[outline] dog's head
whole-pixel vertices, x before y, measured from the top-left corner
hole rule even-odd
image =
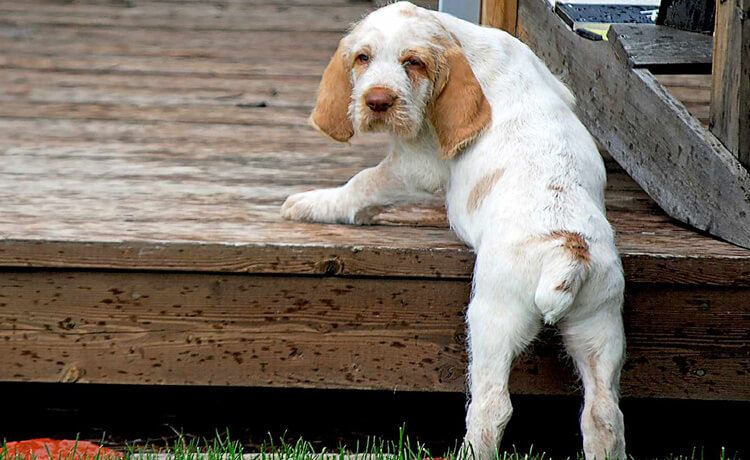
[[[316,105],[310,118],[311,125],[335,141],[346,142],[357,132],[385,131],[399,137],[410,138],[417,135],[426,122],[432,127],[440,144],[441,158],[450,158],[474,139],[489,123],[491,116],[490,106],[457,39],[445,29],[432,13],[407,2],[399,2],[377,10],[355,25],[349,34],[343,38],[323,75]]]

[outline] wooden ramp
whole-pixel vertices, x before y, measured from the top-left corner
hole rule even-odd
[[[229,385],[441,391],[463,391],[465,367],[463,309],[469,298],[473,254],[448,230],[439,198],[418,206],[374,210],[376,225],[364,227],[294,223],[279,219],[279,204],[291,193],[339,184],[384,156],[384,139],[373,135],[355,140],[351,146],[333,145],[305,125],[320,75],[345,26],[367,12],[367,4],[330,0],[276,2],[262,0],[199,2],[184,0],[66,2],[54,0],[1,0],[0,5],[0,351],[0,380],[11,381]],[[625,314],[629,357],[622,380],[625,396],[750,400],[750,252],[695,232],[668,216],[609,158],[608,214],[617,230],[628,284]],[[517,365],[511,388],[519,394],[561,394],[579,391],[553,330],[548,331]],[[674,87],[685,87],[687,79],[671,76]]]

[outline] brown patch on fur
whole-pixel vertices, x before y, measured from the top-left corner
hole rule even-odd
[[[504,174],[504,169],[501,168],[493,172],[482,177],[471,190],[467,203],[467,211],[472,212],[479,208],[486,197],[491,191],[494,186]]]
[[[399,10],[399,14],[405,17],[415,17],[419,14],[418,13],[415,8],[406,7],[403,9]]]
[[[459,45],[450,42],[439,58],[434,86],[434,98],[428,106],[428,117],[436,133],[441,149],[441,159],[451,158],[477,138],[491,122],[491,108],[469,63]],[[436,40],[437,44],[442,45],[445,40]]]
[[[562,247],[572,256],[574,260],[584,263],[588,263],[590,259],[589,247],[583,236],[579,233],[565,230],[557,230],[548,234],[544,239],[551,240],[563,239]]]
[[[324,72],[319,88],[316,105],[309,119],[311,125],[331,139],[340,142],[347,142],[354,134],[353,126],[348,116],[348,108],[352,90],[349,74],[353,65],[345,58],[343,52],[343,39]]]
[[[570,287],[568,284],[567,280],[563,280],[559,285],[555,286],[555,290],[564,292],[568,292],[570,291]]]
[[[460,41],[455,34],[451,32],[450,35],[456,44],[456,45],[460,47],[462,46]]]
[[[552,185],[551,183],[547,185],[547,189],[560,193],[563,193],[564,191],[564,190],[561,186],[553,184]]]

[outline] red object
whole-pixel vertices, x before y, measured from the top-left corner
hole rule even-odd
[[[102,447],[100,445],[85,441],[65,440],[55,440],[48,438],[40,438],[36,439],[13,442],[6,443],[7,455],[4,457],[8,460],[14,460],[20,457],[24,460],[92,460],[98,457],[102,460],[111,460],[123,458],[123,454],[108,448]]]

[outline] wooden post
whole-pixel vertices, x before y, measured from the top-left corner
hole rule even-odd
[[[482,0],[480,24],[502,29],[513,35],[517,35],[518,19],[518,0]]]
[[[739,160],[746,168],[750,169],[750,0],[717,0],[715,36],[714,41],[712,89],[709,126],[714,134]]]

